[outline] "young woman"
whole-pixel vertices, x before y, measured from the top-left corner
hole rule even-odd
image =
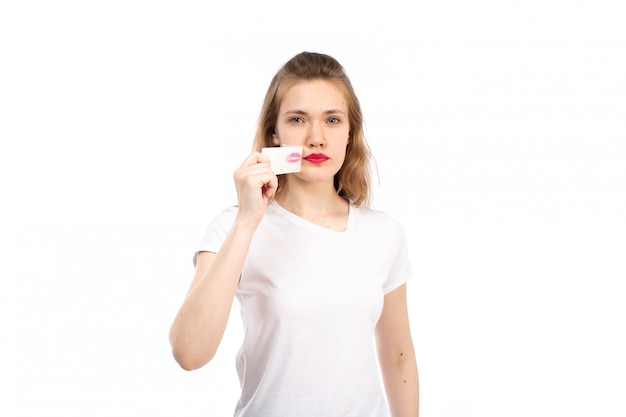
[[[211,222],[194,260],[196,272],[187,295],[171,327],[170,339],[176,361],[187,371],[201,367],[212,359],[223,335],[234,297],[239,302],[245,333],[236,364],[243,391],[234,415],[242,417],[382,417],[418,417],[418,374],[408,319],[405,282],[411,272],[402,226],[390,216],[368,208],[370,152],[363,135],[363,122],[359,103],[341,64],[327,55],[304,52],[293,57],[275,75],[266,94],[255,140],[255,150],[234,173],[239,206],[227,208]],[[294,144],[303,147],[301,171],[276,177],[260,148]],[[384,383],[386,399],[380,383],[379,369]]]

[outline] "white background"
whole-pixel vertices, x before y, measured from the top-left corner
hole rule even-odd
[[[369,139],[379,170],[374,206],[396,216],[405,226],[415,274],[408,287],[412,324],[421,378],[421,416],[625,416],[626,383],[625,294],[622,283],[626,277],[626,3],[619,1],[395,1],[240,2],[100,0],[16,1],[0,2],[0,228],[0,415],[17,416],[231,416],[238,392],[234,361],[241,330],[233,319],[215,360],[200,370],[189,373],[178,368],[171,356],[166,333],[193,276],[191,257],[210,219],[235,199],[231,174],[250,150],[260,104],[271,77],[285,61],[302,50],[330,53],[345,66],[363,105]]]

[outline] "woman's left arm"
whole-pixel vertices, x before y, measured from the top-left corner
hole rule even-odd
[[[375,331],[377,349],[380,366],[392,417],[418,417],[419,411],[419,385],[416,359],[409,324],[408,312],[406,296],[406,283],[384,296],[383,310]]]

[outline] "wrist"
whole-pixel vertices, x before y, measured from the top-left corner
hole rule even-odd
[[[260,223],[261,219],[257,219],[245,216],[240,213],[239,212],[234,221],[232,228],[233,231],[243,233],[250,233],[250,234],[254,233]]]

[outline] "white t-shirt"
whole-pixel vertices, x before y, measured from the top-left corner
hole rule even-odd
[[[252,240],[236,293],[244,327],[244,339],[237,358],[237,369],[243,392],[234,412],[236,417],[383,417],[389,414],[380,381],[373,337],[373,332],[382,310],[384,295],[404,284],[411,272],[403,229],[397,221],[380,211],[351,206],[345,232],[335,232],[309,222],[286,210],[275,202],[268,205],[265,215]],[[236,216],[237,207],[229,207],[211,222],[198,251],[218,252]]]

